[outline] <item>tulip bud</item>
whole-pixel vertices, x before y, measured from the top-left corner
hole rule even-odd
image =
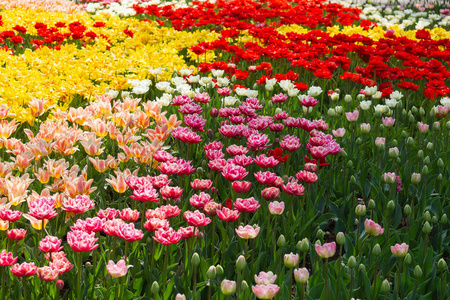
[[[354,175],[353,174],[350,178],[350,183],[354,185],[356,184],[356,179]]]
[[[445,166],[443,161],[442,158],[439,158],[437,162],[437,165],[439,168],[443,168]]]
[[[376,208],[376,204],[374,200],[372,199],[370,199],[368,205],[369,209],[373,209],[372,210]]]
[[[344,96],[344,100],[347,104],[348,103],[352,102],[352,96],[348,94]]]
[[[242,270],[244,269],[246,265],[246,261],[244,256],[242,255],[240,255],[237,260],[236,262],[236,266],[238,270]]]
[[[399,149],[396,147],[392,147],[394,148],[390,148],[388,151],[388,154],[390,158],[397,158],[399,155]]]
[[[360,224],[359,220],[355,218],[354,223],[355,226],[358,226]]]
[[[317,231],[316,238],[322,240],[324,237],[324,232],[320,229]]]
[[[209,112],[209,113],[212,118],[214,118],[218,117],[219,113],[219,110],[216,108],[212,108]]]
[[[408,134],[404,131],[402,131],[401,136],[404,140],[405,139],[408,137]]]
[[[378,147],[380,151],[385,151],[386,146],[383,142],[383,144],[379,144],[381,145]]]
[[[366,206],[362,204],[361,204],[357,205],[357,206],[355,210],[357,216],[361,217],[365,215],[366,213]]]
[[[396,160],[397,164],[401,164],[401,158],[399,157],[398,156]]]
[[[429,170],[428,171],[428,166],[426,165],[424,165],[422,169],[422,173],[424,176],[428,174]]]
[[[446,271],[448,267],[447,264],[447,263],[442,257],[438,262],[437,264],[438,268],[442,271]]]
[[[352,169],[353,168],[353,164],[352,160],[349,160],[347,163],[347,168]]]
[[[317,245],[316,244],[320,246],[322,245],[322,242],[319,240],[315,240],[317,241],[313,244]]]
[[[410,263],[411,265],[412,258],[410,254],[408,252],[407,255],[406,255],[404,260],[405,264],[409,265]]]
[[[345,244],[346,240],[344,233],[340,232],[339,232],[336,237],[336,240],[337,244],[341,246]]]
[[[194,267],[197,267],[200,263],[200,258],[198,254],[199,253],[195,253],[192,255],[191,262]]]
[[[422,277],[423,273],[421,267],[419,265],[416,265],[415,269],[414,267],[414,271],[413,274],[416,279],[418,279]]]
[[[387,208],[389,211],[393,211],[395,208],[395,204],[393,200],[390,200],[387,205]]]
[[[327,114],[329,117],[335,117],[337,115],[335,110],[333,108],[329,108]]]
[[[92,266],[91,261],[90,263],[89,261],[85,263],[85,265],[87,268],[91,268]]]
[[[413,173],[411,177],[411,183],[416,184],[420,183],[421,179],[421,174],[419,173]]]
[[[356,140],[356,144],[358,145],[362,145],[362,140],[359,136]]]
[[[442,174],[439,174],[437,178],[437,179],[439,182],[442,181],[443,177],[442,178]]]
[[[412,115],[410,115],[409,118],[409,122],[411,123],[415,123],[415,117]]]
[[[364,101],[366,98],[364,94],[358,94],[356,97],[357,100],[360,101]]]
[[[352,256],[348,259],[347,266],[351,269],[352,269],[356,267],[356,258],[353,256]]]
[[[154,281],[151,286],[151,291],[154,295],[158,294],[160,289],[159,285],[157,281]]]
[[[446,129],[450,129],[450,121],[447,121],[445,125],[446,127]]]
[[[448,223],[448,219],[446,214],[443,214],[440,221],[442,225],[443,223],[444,225]]]
[[[244,279],[241,283],[241,291],[244,292],[248,290],[249,288],[248,284]]]
[[[344,150],[343,150],[338,154],[344,158],[348,157],[347,156],[347,152]]]
[[[426,166],[427,164],[427,167],[430,163],[430,157],[428,156],[426,156],[423,161]]]
[[[431,215],[429,211],[426,211],[423,216],[424,216],[424,220],[427,222],[430,222],[431,220]]]
[[[419,150],[417,154],[418,159],[423,159],[424,155],[423,151],[421,150]]]
[[[410,137],[408,137],[406,142],[408,146],[413,146],[415,142],[414,138]]]
[[[55,285],[56,285],[57,290],[62,290],[64,287],[64,281],[62,280],[57,280]]]
[[[224,273],[223,267],[221,265],[217,265],[216,268],[216,273],[218,277],[219,275],[219,277],[223,275]]]
[[[373,255],[377,256],[381,255],[381,248],[379,244],[377,243],[373,248],[372,252],[373,254]]]
[[[440,123],[438,122],[434,122],[433,125],[433,130],[439,131],[440,129]]]
[[[179,293],[175,296],[175,300],[186,300],[186,296],[183,294],[179,294]]]
[[[216,267],[214,266],[210,266],[206,273],[207,278],[211,280],[213,280],[216,276]]]
[[[407,112],[406,109],[403,109],[402,112],[402,118],[405,118],[407,116]]]
[[[296,249],[299,251],[301,251],[301,249],[302,241],[298,241],[296,245]]]
[[[408,216],[410,215],[412,211],[411,212],[411,208],[407,203],[404,208],[404,213],[407,217]]]
[[[286,243],[286,241],[284,235],[280,235],[277,241],[277,245],[279,248],[283,247]]]
[[[423,226],[422,230],[424,234],[429,234],[431,231],[431,226],[429,222],[427,220]]]
[[[393,139],[391,143],[391,144],[393,147],[397,147],[398,145],[398,143],[396,139]]]
[[[389,292],[391,288],[390,285],[389,281],[386,278],[382,283],[381,287],[381,291],[385,293]]]
[[[421,116],[425,115],[425,110],[421,107],[420,106],[419,113]]]
[[[207,137],[211,139],[214,137],[214,134],[211,128],[207,130]]]
[[[419,113],[418,112],[418,111],[417,107],[413,106],[411,109],[411,111],[415,114]]]
[[[437,216],[433,216],[431,220],[432,225],[433,224],[437,224],[438,223],[438,219]]]
[[[337,114],[342,114],[343,112],[343,107],[341,106],[337,106],[334,108]]]
[[[358,272],[361,272],[366,273],[366,268],[364,264],[360,264],[358,267]]]
[[[232,295],[235,293],[236,289],[236,282],[234,281],[227,280],[223,280],[221,283],[221,290],[224,295]]]
[[[307,238],[304,238],[302,241],[301,247],[301,251],[304,252],[310,251],[309,250],[309,246],[310,248],[309,241]]]

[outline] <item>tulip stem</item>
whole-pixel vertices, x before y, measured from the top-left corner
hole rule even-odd
[[[116,281],[115,294],[115,298],[113,299],[118,300],[119,298],[119,290],[120,284],[119,280],[120,282],[119,278],[116,278],[115,283]]]
[[[127,257],[129,246],[129,242],[127,241],[125,241],[125,248],[124,253],[125,259]]]
[[[400,300],[401,298],[401,287],[400,289],[401,282],[401,278],[400,280],[402,261],[400,257],[399,261],[398,272],[397,281],[398,281],[397,285],[397,289]]]
[[[278,219],[275,215],[275,221],[273,229],[273,237],[272,242],[273,246],[274,260],[276,260],[276,235],[277,223],[277,219]]]
[[[197,266],[194,266],[193,277],[193,299],[197,299],[196,295],[197,293]]]
[[[0,268],[1,276],[1,280],[2,296],[2,300],[7,299],[5,298],[6,290],[6,283],[5,274],[7,270],[6,271],[6,267],[2,267]]]
[[[328,279],[328,258],[326,258],[325,265],[325,300],[329,299],[328,298],[328,281],[327,283]],[[351,296],[351,293],[350,294]]]
[[[166,283],[167,273],[167,267],[169,252],[169,247],[171,246],[167,245],[166,247],[166,251],[164,260],[163,275],[163,279],[162,283],[164,287]]]
[[[22,281],[24,300],[27,300],[28,298],[27,282],[27,278],[26,277],[22,277]]]
[[[47,298],[47,284],[44,280],[43,285],[43,298],[41,299],[46,300]]]
[[[78,262],[77,285],[77,291],[78,295],[77,296],[78,300],[81,300],[82,298],[82,293],[83,295],[81,288],[81,278],[82,268],[82,252],[79,252],[78,255]]]
[[[211,218],[213,219],[212,221],[211,244],[211,257],[213,260],[214,256],[215,250],[214,240],[215,230],[215,226],[216,218]],[[195,232],[194,233],[195,235]]]

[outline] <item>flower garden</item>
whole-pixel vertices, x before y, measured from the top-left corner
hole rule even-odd
[[[314,0],[254,0],[154,2],[133,0],[78,1],[58,0],[0,0],[0,196],[0,299],[346,299],[447,299],[450,295],[449,261],[450,257],[450,168],[450,6],[445,0],[439,4],[390,5]]]

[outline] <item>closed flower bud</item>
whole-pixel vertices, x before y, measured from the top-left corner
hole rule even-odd
[[[444,225],[448,223],[448,218],[446,214],[443,214],[440,221],[442,225],[443,223]]]
[[[216,267],[214,266],[210,266],[206,273],[207,278],[211,280],[215,278],[216,276]]]
[[[390,200],[387,205],[387,208],[389,211],[393,211],[395,208],[395,204],[393,200]]]
[[[212,118],[214,118],[218,117],[219,113],[219,110],[216,108],[212,108],[209,112],[209,113]]]
[[[327,114],[329,117],[335,117],[337,115],[335,110],[333,108],[329,108]]]
[[[407,116],[407,112],[406,109],[403,109],[402,112],[402,118],[405,118]],[[399,105],[401,103],[400,101]]]
[[[372,210],[376,208],[376,204],[374,200],[372,199],[370,199],[368,205],[369,209],[373,209]]]
[[[393,139],[391,143],[391,144],[393,147],[397,147],[398,145],[398,143],[396,139]]]
[[[218,275],[219,277],[223,275],[224,273],[223,267],[221,265],[217,265],[216,268],[217,277]]]
[[[383,144],[379,144],[381,145],[378,147],[380,151],[385,151],[386,146],[383,142]]]
[[[366,268],[364,264],[360,264],[358,267],[358,271],[361,272],[366,273]]]
[[[428,166],[426,165],[424,165],[422,169],[422,172],[421,172],[424,176],[428,174],[429,170],[428,171]]]
[[[432,225],[433,224],[437,224],[438,223],[438,219],[437,216],[433,216],[431,220]]]
[[[238,270],[242,270],[244,269],[246,265],[246,261],[244,256],[242,255],[240,256],[239,256],[236,262],[236,266]]]
[[[408,146],[413,146],[415,142],[414,138],[410,137],[408,137],[406,142]]]
[[[347,104],[348,103],[352,102],[352,96],[348,94],[344,96],[344,100]]]
[[[447,264],[447,263],[442,257],[438,262],[437,264],[438,268],[442,271],[446,271],[448,267]]]
[[[421,174],[419,173],[413,173],[411,176],[411,183],[416,184],[420,183],[421,179]]]
[[[425,110],[421,107],[420,106],[419,113],[421,116],[425,115]]]
[[[446,129],[450,129],[450,121],[447,121],[445,125],[446,127]]]
[[[442,159],[443,158],[439,158],[437,162],[437,166],[440,168],[443,168],[444,167],[444,163]]]
[[[401,158],[399,157],[398,156],[396,160],[397,164],[401,164]]]
[[[244,279],[241,283],[241,291],[244,292],[248,290],[249,288],[248,284]]]
[[[362,204],[361,204],[357,205],[357,206],[355,210],[357,216],[361,217],[365,215],[366,213],[366,206]]]
[[[438,181],[442,181],[443,177],[442,178],[442,174],[439,174],[437,178]]]
[[[344,150],[342,151],[338,154],[344,158],[348,157],[347,156],[347,152]]]
[[[382,283],[381,287],[381,291],[384,293],[388,293],[391,289],[389,281],[386,278]]]
[[[191,262],[194,267],[197,267],[200,263],[200,258],[198,254],[199,253],[195,253],[192,255]]]
[[[159,293],[160,287],[157,281],[154,281],[151,286],[151,292],[155,295]]]
[[[356,258],[353,256],[352,256],[348,259],[347,266],[351,269],[352,269],[356,267]]]
[[[399,155],[399,149],[396,147],[391,147],[393,148],[389,148],[388,153],[388,154],[390,158],[397,158]]]
[[[419,159],[423,159],[424,155],[423,151],[421,150],[420,149],[417,153],[418,160]]]
[[[366,98],[364,94],[358,94],[356,98],[358,101],[364,101]]]
[[[411,109],[411,111],[415,114],[419,113],[418,112],[418,110],[416,106],[413,106]]]
[[[337,244],[341,246],[345,244],[346,239],[344,234],[343,232],[339,232],[336,237],[336,240]]]
[[[407,132],[403,131],[402,130],[401,137],[404,139],[406,139],[408,136]]]
[[[410,254],[408,253],[407,253],[404,260],[405,264],[409,265],[410,263],[411,265],[412,259],[412,258]]]
[[[434,122],[433,125],[433,130],[439,131],[440,129],[440,123],[438,122]]]
[[[296,248],[298,251],[302,251],[301,250],[302,241],[298,241],[298,243],[296,244]]]
[[[359,220],[355,218],[354,223],[355,226],[358,226],[360,224]]]
[[[226,279],[221,282],[221,290],[224,295],[232,295],[235,293],[236,289],[236,282],[234,281],[226,280]]]
[[[315,240],[317,241],[313,244],[321,246],[322,244],[323,243],[319,240]]]
[[[405,205],[404,209],[404,213],[407,217],[408,216],[411,214],[411,209],[410,205],[406,204],[408,205]]]
[[[62,280],[57,280],[55,285],[56,285],[57,290],[62,290],[64,287],[64,281]]]
[[[429,222],[427,220],[423,226],[422,230],[424,234],[429,234],[431,231],[431,226]]]
[[[431,220],[431,215],[429,211],[426,211],[423,216],[424,216],[424,220],[427,222],[430,222]]]
[[[426,166],[427,164],[427,167],[430,163],[430,157],[428,156],[426,156],[423,161]]]
[[[322,240],[324,237],[324,232],[320,229],[318,229],[316,236],[316,238]]]
[[[354,175],[353,174],[350,178],[350,183],[354,185],[356,184],[356,179]]]
[[[353,168],[353,164],[352,160],[349,160],[347,163],[347,168],[352,169]]]
[[[300,250],[303,252],[308,252],[309,250],[310,244],[308,239],[306,238],[305,237],[302,241],[301,248]]]
[[[280,235],[277,241],[277,245],[279,248],[283,247],[286,243],[286,241],[284,235]]]
[[[409,122],[411,123],[415,123],[415,121],[416,121],[414,116],[412,115],[410,115],[409,118]]]
[[[377,243],[373,248],[372,253],[374,254],[372,255],[379,256],[381,253],[381,248],[379,244]]]
[[[342,114],[343,112],[343,107],[341,106],[337,106],[334,108],[337,114]]]
[[[422,277],[423,273],[421,267],[418,265],[416,265],[415,269],[414,267],[414,271],[413,273],[415,278],[418,279]]]
[[[362,140],[359,136],[356,140],[356,144],[358,145],[362,145]]]

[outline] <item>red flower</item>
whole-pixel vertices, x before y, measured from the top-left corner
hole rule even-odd
[[[132,31],[128,29],[125,29],[123,32],[123,33],[132,38],[134,35]]]
[[[273,157],[281,163],[282,163],[286,162],[289,156],[288,154],[287,154],[283,156],[283,150],[280,148],[276,148],[274,149],[269,149],[268,154],[268,156],[272,156]]]

